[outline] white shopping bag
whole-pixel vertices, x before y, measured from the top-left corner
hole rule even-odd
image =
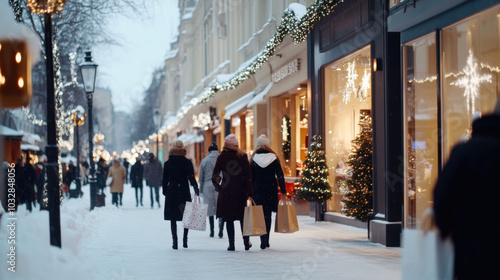
[[[205,231],[206,229],[206,221],[208,206],[207,204],[202,204],[199,196],[195,194],[191,202],[186,202],[182,220],[183,226],[184,228],[196,230]]]
[[[403,229],[402,252],[402,280],[452,280],[454,273],[454,247],[451,238],[444,240],[441,239],[439,232],[435,226],[433,214],[430,208],[427,212],[429,216],[421,224],[426,224],[423,229]]]

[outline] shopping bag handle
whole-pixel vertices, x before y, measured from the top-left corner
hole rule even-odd
[[[282,194],[281,198],[278,204],[281,205],[289,205],[287,204],[291,205],[292,204],[290,198],[289,199],[287,195],[284,195]]]
[[[201,204],[201,200],[199,196],[195,193],[191,201],[192,203]]]
[[[247,207],[251,207],[252,205],[256,205],[256,204],[252,197],[249,197],[249,199],[247,199]]]

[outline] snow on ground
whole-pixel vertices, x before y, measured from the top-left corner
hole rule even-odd
[[[8,271],[9,246],[8,239],[10,232],[7,219],[3,215],[0,231],[0,279],[130,279],[328,279],[400,279],[400,248],[389,248],[368,242],[365,230],[328,222],[315,222],[311,217],[299,216],[299,231],[289,234],[271,233],[270,248],[261,251],[259,237],[250,237],[254,247],[245,252],[238,221],[236,224],[236,252],[227,251],[228,242],[225,230],[223,239],[209,237],[209,231],[190,231],[187,250],[179,243],[179,250],[173,250],[169,222],[163,220],[163,196],[161,200],[162,208],[150,208],[149,187],[144,188],[143,206],[135,207],[134,190],[126,184],[122,208],[111,206],[111,195],[106,196],[106,206],[89,213],[88,187],[84,187],[85,196],[81,199],[69,199],[61,206],[62,250],[49,246],[48,212],[35,210],[31,213],[26,212],[24,205],[20,206],[16,228],[16,273]],[[182,229],[179,221],[178,234],[181,240]]]

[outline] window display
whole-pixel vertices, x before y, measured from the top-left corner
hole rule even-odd
[[[346,163],[350,152],[352,148],[352,142],[359,133],[360,129],[359,123],[361,114],[370,114],[371,110],[371,48],[368,46],[346,57],[327,65],[324,69],[325,111],[325,146],[327,162],[330,169],[329,176],[333,193],[332,197],[327,204],[327,211],[333,211],[340,212],[343,207],[342,201],[346,188],[346,181],[352,172]]]

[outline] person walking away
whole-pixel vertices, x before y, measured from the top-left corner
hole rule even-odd
[[[234,134],[229,134],[225,139],[223,150],[217,159],[212,175],[212,182],[217,192],[218,190],[217,217],[223,218],[226,223],[226,227],[229,243],[228,251],[235,251],[234,222],[236,220],[240,221],[241,230],[243,231],[243,223],[244,211],[248,199],[252,198],[251,172],[247,154],[238,148],[238,140]],[[248,235],[243,237],[245,250],[250,250],[251,244]]]
[[[129,181],[129,168],[130,164],[126,158],[124,158],[123,163],[123,167],[124,165],[127,174],[126,175],[126,182],[128,185]]]
[[[120,201],[119,197],[122,196],[123,192],[124,182],[125,182],[126,174],[125,168],[121,165],[119,159],[114,159],[113,164],[109,169],[108,176],[106,177],[112,177],[113,179],[110,187],[110,191],[112,195],[112,204],[115,204],[117,208]],[[120,205],[122,205],[121,202]]]
[[[278,198],[278,182],[282,195],[286,195],[286,189],[284,175],[278,158],[276,154],[271,148],[269,139],[263,134],[257,138],[255,150],[250,162],[252,174],[252,182],[255,204],[263,206],[264,217],[266,225],[267,234],[260,236],[261,242],[260,248],[265,249],[269,247],[269,238],[271,227],[272,212],[277,212]]]
[[[68,191],[71,186],[71,183],[75,180],[76,176],[76,167],[72,161],[69,161],[68,168],[65,176],[64,177],[64,182],[68,188]]]
[[[493,230],[491,224],[497,219],[498,201],[500,194],[500,185],[498,175],[500,168],[500,98],[492,115],[483,116],[472,123],[472,136],[469,141],[456,145],[453,149],[447,162],[438,178],[434,191],[434,210],[437,227],[439,228],[442,239],[451,236],[454,245],[455,255],[455,279],[491,279],[491,275],[497,275],[498,253],[500,249],[500,242],[497,231]]]
[[[210,237],[214,237],[214,216],[216,215],[217,205],[217,198],[218,194],[215,190],[214,186],[212,182],[212,176],[214,167],[218,156],[219,156],[218,147],[214,142],[208,147],[209,154],[201,161],[199,171],[198,178],[200,185],[200,192],[202,196],[204,203],[208,205],[207,217],[209,217],[210,233]],[[223,223],[219,223],[219,237],[222,237]]]
[[[31,165],[29,155],[27,156],[25,164],[23,168],[23,179],[24,181],[23,186],[25,190],[24,191],[26,206],[27,209],[30,213],[32,210],[32,206],[36,206],[36,194],[35,190],[36,180],[36,172],[33,166]]]
[[[172,249],[178,249],[177,236],[177,221],[181,221],[183,216],[185,205],[187,201],[191,201],[191,194],[189,188],[189,184],[190,182],[197,196],[199,193],[198,185],[194,176],[194,170],[192,162],[186,158],[187,150],[185,149],[182,141],[178,140],[173,142],[172,147],[169,152],[169,159],[164,163],[163,174],[163,194],[165,197],[164,220],[170,220],[172,237],[173,242]],[[183,240],[183,247],[187,248],[188,229],[184,227]]]
[[[143,198],[143,169],[144,169],[139,156],[138,158],[137,156],[136,161],[132,167],[131,166],[130,179],[132,187],[133,188],[135,189],[136,207],[138,207],[140,201],[140,206],[143,206],[143,202],[142,204]],[[140,191],[140,200],[138,194]]]
[[[108,176],[109,169],[104,159],[102,158],[98,159],[97,168],[96,174],[98,187],[100,191],[101,195],[102,194],[104,189],[106,186],[106,179]]]
[[[146,184],[150,187],[150,191],[151,209],[154,205],[153,194],[153,190],[156,197],[156,202],[158,203],[158,207],[160,208],[159,195],[159,188],[162,184],[162,165],[160,161],[156,159],[153,153],[150,153],[148,157],[149,161],[144,165],[144,179],[146,180]]]

